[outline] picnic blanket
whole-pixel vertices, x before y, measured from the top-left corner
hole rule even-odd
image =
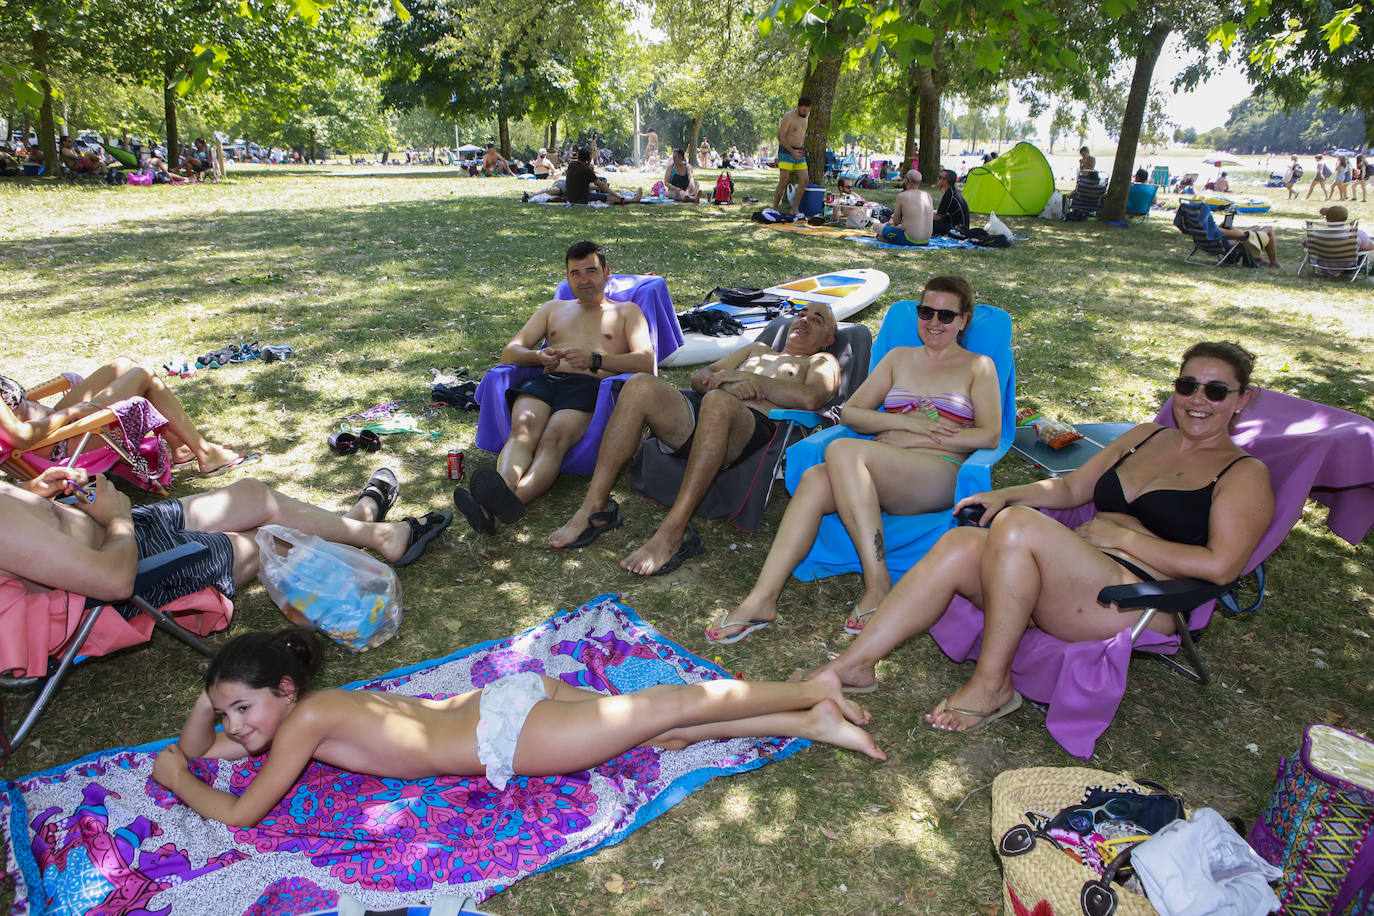
[[[862,244],[884,249],[901,250],[920,250],[943,249],[976,248],[981,247],[966,240],[955,239],[947,236],[936,236],[929,239],[927,243],[914,246],[895,244],[879,240],[871,234],[866,234],[861,237],[856,237],[852,240]]]
[[[357,775],[312,762],[294,788],[257,828],[238,829],[202,819],[150,779],[153,758],[167,741],[107,751],[5,784],[0,808],[9,877],[15,881],[15,915],[97,913],[103,916],[151,916],[155,914],[299,914],[336,905],[344,892],[370,908],[384,910],[431,901],[441,893],[483,900],[527,875],[555,867],[622,840],[718,775],[740,773],[791,755],[810,743],[799,739],[770,738],[701,742],[679,752],[640,747],[592,770],[550,778],[515,778],[500,792],[482,778],[449,777],[409,781]],[[348,686],[432,697],[453,695],[520,671],[537,671],[601,693],[623,693],[663,683],[691,683],[728,675],[663,637],[613,595],[601,595],[572,613],[565,611],[515,637],[495,641]],[[222,789],[241,793],[266,758],[193,761],[196,774]]]
[[[830,226],[815,226],[802,222],[779,222],[777,223],[759,223],[753,224],[792,233],[830,238],[855,238],[867,234],[871,234],[869,230],[842,228]]]

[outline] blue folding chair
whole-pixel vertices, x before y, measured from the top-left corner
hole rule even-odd
[[[990,305],[975,305],[973,319],[965,333],[965,348],[992,358],[997,370],[1002,392],[1002,428],[997,447],[975,451],[962,464],[956,480],[955,501],[991,488],[991,468],[1009,449],[1015,429],[1015,375],[1011,344],[1012,324],[1006,311]],[[957,524],[949,509],[912,516],[882,515],[887,566],[894,581],[915,565],[941,535]],[[837,515],[824,517],[814,547],[793,573],[796,578],[804,581],[862,570],[858,556],[849,535]],[[870,370],[895,346],[920,346],[915,310],[920,301],[905,300],[894,303],[886,314],[872,351]],[[811,466],[822,463],[828,443],[842,437],[869,438],[840,425],[815,433],[787,450],[784,481],[790,493],[795,493],[804,472]]]

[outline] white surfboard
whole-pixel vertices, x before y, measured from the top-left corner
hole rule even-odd
[[[796,303],[823,303],[830,306],[838,321],[843,321],[872,303],[886,291],[890,281],[884,272],[869,267],[835,271],[787,282],[767,288],[766,292],[786,297]],[[677,368],[713,362],[756,338],[770,320],[763,309],[713,303],[710,308],[723,310],[746,326],[742,334],[726,337],[711,337],[698,332],[685,333],[683,346],[658,364],[664,368]]]

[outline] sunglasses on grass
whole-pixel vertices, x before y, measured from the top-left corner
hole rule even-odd
[[[934,318],[938,318],[939,322],[946,325],[951,324],[961,313],[953,310],[943,309],[938,310],[928,306],[920,305],[915,309],[918,319],[928,321]]]
[[[1207,400],[1215,403],[1223,401],[1231,393],[1239,392],[1241,388],[1230,388],[1223,382],[1214,380],[1203,383],[1191,376],[1179,376],[1174,383],[1174,390],[1177,395],[1184,397],[1190,397],[1201,387]]]

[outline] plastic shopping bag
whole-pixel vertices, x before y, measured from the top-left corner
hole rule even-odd
[[[402,619],[401,586],[393,568],[357,548],[333,543],[280,525],[261,526],[256,536],[260,554],[259,580],[290,621],[319,631],[351,651],[358,652],[379,646],[396,634]]]

